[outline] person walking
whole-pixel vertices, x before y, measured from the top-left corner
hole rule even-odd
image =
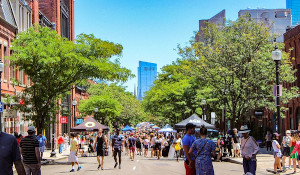
[[[218,161],[222,161],[222,153],[223,155],[222,148],[222,143],[221,145],[222,141],[222,136],[220,135],[218,136],[217,145],[216,152],[218,153],[217,160]]]
[[[194,156],[196,160],[195,163],[196,171],[196,175],[214,175],[214,171],[211,156],[215,157],[214,156],[216,155],[215,148],[216,150],[216,146],[215,144],[212,140],[206,139],[207,134],[207,130],[203,124],[200,129],[200,139],[196,140],[192,145],[188,153],[192,156]],[[197,152],[195,155],[194,152]]]
[[[115,162],[114,168],[116,168],[118,164],[117,160],[117,156],[118,154],[119,162],[119,169],[121,169],[121,153],[123,150],[124,143],[124,139],[122,135],[120,135],[120,129],[116,129],[116,133],[112,138],[112,146],[113,154]]]
[[[161,155],[162,141],[162,135],[159,134],[157,139],[155,141],[155,150],[157,157],[158,161],[160,159]]]
[[[134,137],[134,133],[130,133],[130,137],[128,138],[130,153],[130,158],[133,162],[134,160],[135,154],[136,142],[136,138]]]
[[[141,150],[142,144],[141,139],[139,135],[136,135],[136,147],[137,155],[141,155],[142,151]]]
[[[289,146],[292,139],[291,136],[291,132],[290,130],[286,130],[286,136],[284,136],[282,141],[283,149],[282,165],[284,170],[286,169],[285,162],[287,161],[285,161],[288,156],[289,159],[289,164],[288,168],[291,169],[291,165],[290,150],[290,146]]]
[[[65,132],[63,138],[64,139],[64,143],[63,150],[66,151],[68,147],[69,142],[69,138],[67,134]]]
[[[196,174],[195,165],[195,158],[192,156],[190,156],[189,151],[192,146],[193,142],[195,141],[195,137],[193,136],[195,133],[195,127],[197,126],[192,123],[187,123],[186,126],[186,133],[182,140],[182,143],[184,151],[185,158],[184,159],[184,164],[186,171],[186,175],[194,175]]]
[[[176,157],[177,162],[179,162],[179,153],[181,149],[181,142],[182,140],[180,134],[177,134],[176,139],[173,143],[175,151]]]
[[[234,153],[234,157],[239,157],[240,153],[240,145],[241,139],[237,131],[237,128],[234,128],[233,131],[232,142]]]
[[[299,164],[300,158],[299,154],[300,156],[300,140],[298,136],[297,138],[297,133],[293,133],[292,135],[292,139],[290,143],[291,157],[293,162],[293,166],[294,172],[291,174],[296,174],[297,168],[297,159],[298,161],[298,166]]]
[[[256,156],[259,150],[259,147],[255,139],[251,136],[249,136],[250,130],[249,131],[247,125],[243,125],[245,126],[241,126],[239,133],[242,134],[243,138],[241,140],[241,154],[243,158],[243,164],[244,174],[251,173],[254,175],[255,175],[257,166],[257,161]]]
[[[47,142],[47,141],[46,137],[42,135],[42,132],[39,132],[38,136],[36,138],[39,142],[39,147],[40,157],[42,161],[43,159],[43,154],[45,150],[45,146]]]
[[[71,140],[70,145],[70,149],[69,162],[71,162],[72,166],[72,170],[71,168],[70,172],[75,172],[74,166],[75,162],[78,166],[77,172],[78,170],[79,172],[82,168],[83,167],[79,165],[78,159],[78,155],[79,147],[78,140],[76,139],[76,135],[73,133],[70,134]]]
[[[19,146],[17,141],[15,137],[9,134],[0,131],[0,174],[3,175],[13,175],[13,164],[14,164],[17,171],[18,175],[26,175],[26,173],[22,162],[21,157]]]
[[[59,154],[61,154],[63,150],[64,139],[61,134],[59,134],[58,141],[59,150]]]
[[[267,131],[267,133],[265,137],[266,141],[267,151],[272,151],[272,135],[270,131]]]
[[[102,133],[104,131],[100,128],[98,131],[98,134],[95,140],[95,143],[93,148],[95,151],[96,144],[97,146],[97,155],[98,169],[97,167],[98,171],[101,166],[101,170],[103,170],[104,160],[105,152],[107,151],[108,145],[108,141],[106,136]],[[101,156],[101,160],[100,162],[100,158]]]
[[[39,148],[39,142],[34,135],[35,133],[36,132],[34,127],[33,126],[29,126],[27,131],[28,135],[29,136],[27,136],[21,140],[20,145],[20,151],[23,157],[23,162],[26,174],[27,175],[41,175],[41,162]]]
[[[277,133],[274,133],[273,135],[272,146],[274,151],[273,153],[275,161],[274,162],[274,172],[275,174],[279,174],[279,172],[282,172],[281,161],[280,161],[282,154],[280,149],[281,149],[279,142],[278,144],[279,136],[281,136]],[[278,171],[276,170],[279,169]]]
[[[148,153],[149,146],[149,142],[150,142],[147,134],[146,134],[143,142],[144,148],[144,157],[147,157]]]

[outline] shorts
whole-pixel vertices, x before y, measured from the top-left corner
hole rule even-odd
[[[76,154],[78,152],[74,151],[71,151],[69,157],[69,162],[78,162],[78,158]]]
[[[130,151],[134,153],[135,151],[135,147],[130,147],[130,149],[129,147]]]
[[[45,150],[45,146],[41,146],[40,148],[39,146],[39,152],[44,152]]]
[[[274,152],[273,154],[274,158],[279,157],[281,158],[282,155],[281,152]]]
[[[105,156],[105,150],[102,148],[103,149],[97,148],[97,156]]]
[[[155,150],[161,150],[161,143],[157,143],[156,145],[155,143]]]
[[[117,153],[120,158],[121,156],[121,149],[118,148],[114,148],[114,156],[117,156]]]
[[[141,149],[141,143],[137,143],[136,146],[138,149]]]
[[[289,157],[290,155],[290,147],[283,147],[283,156]]]
[[[239,143],[235,143],[234,145],[233,143],[233,150],[240,150],[240,144]]]
[[[148,145],[144,145],[144,149],[148,149]]]

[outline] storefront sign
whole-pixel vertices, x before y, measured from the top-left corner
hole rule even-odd
[[[17,111],[16,110],[8,109],[4,109],[3,112],[3,117],[6,118],[17,118]]]
[[[75,123],[75,124],[79,124],[83,123],[83,119],[77,119]]]
[[[67,124],[67,117],[63,116],[65,117],[61,117],[60,119],[60,123],[63,124]]]

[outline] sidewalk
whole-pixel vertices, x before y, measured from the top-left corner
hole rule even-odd
[[[265,170],[268,169],[273,169],[274,167],[274,162],[273,151],[269,152],[266,151],[266,148],[260,148],[260,150],[258,154],[257,155],[257,173],[262,174],[267,174],[269,173]],[[229,162],[243,165],[243,158],[238,157],[240,158],[224,157],[223,160]],[[288,174],[293,172],[293,170],[286,169],[288,171],[283,174]],[[288,167],[288,157],[286,160],[286,164]],[[297,172],[299,172],[299,169],[297,169]],[[270,172],[269,174],[271,174]]]
[[[52,162],[56,160],[60,160],[65,158],[69,158],[68,157],[70,153],[70,148],[68,147],[65,151],[63,150],[61,154],[59,154],[59,150],[57,149],[55,149],[56,155],[55,157],[51,157],[51,154],[52,150],[45,150],[43,157],[43,161],[41,162],[42,166],[44,164],[48,164],[46,163]]]

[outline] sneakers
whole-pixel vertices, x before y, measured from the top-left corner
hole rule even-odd
[[[78,171],[80,171],[82,168],[80,165],[77,170]]]
[[[98,168],[98,171],[101,166],[99,164],[97,170]]]
[[[69,171],[71,172],[75,172],[75,170],[73,169],[71,170]]]
[[[119,163],[115,162],[114,168],[116,168],[118,164]]]

